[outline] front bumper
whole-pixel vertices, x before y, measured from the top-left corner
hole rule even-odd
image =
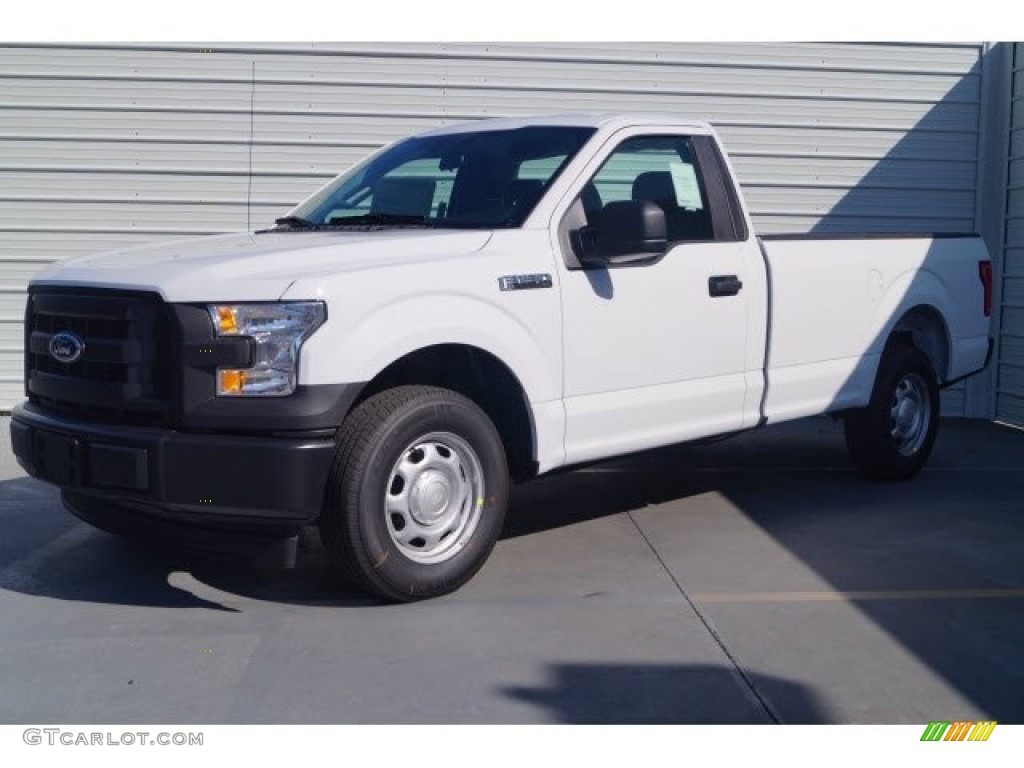
[[[193,433],[164,429],[79,422],[24,404],[13,409],[11,424],[12,447],[19,464],[34,477],[61,487],[68,495],[115,502],[120,508],[152,511],[165,518],[222,525],[232,523],[280,523],[302,525],[318,518],[335,446],[331,435],[281,437]]]

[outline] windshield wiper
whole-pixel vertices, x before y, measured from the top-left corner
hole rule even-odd
[[[329,222],[326,226],[333,227],[358,226],[422,226],[427,227],[431,226],[425,216],[406,214],[382,213],[371,213],[355,216],[338,218]]]
[[[275,220],[275,225],[281,227],[304,228],[312,228],[316,227],[313,223],[299,216],[290,215]]]
[[[276,219],[275,223],[278,229],[319,230],[352,227],[400,226],[423,227],[433,226],[426,217],[418,215],[383,213],[371,213],[354,216],[337,218],[322,224],[315,223],[301,217],[292,215]]]

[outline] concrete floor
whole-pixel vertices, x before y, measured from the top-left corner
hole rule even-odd
[[[484,570],[459,594],[411,606],[382,606],[327,581],[315,536],[304,543],[296,571],[249,573],[229,566],[195,566],[92,529],[64,512],[53,489],[25,477],[11,459],[5,418],[0,423],[0,722],[126,723],[327,722],[683,722],[926,723],[931,720],[986,719],[1024,721],[1024,433],[986,423],[946,420],[930,467],[915,481],[890,486],[864,483],[848,468],[839,426],[822,419],[760,431],[715,446],[668,449],[534,482],[516,490],[505,535]]]

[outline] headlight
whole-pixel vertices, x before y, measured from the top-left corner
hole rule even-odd
[[[253,340],[255,353],[252,367],[245,369],[217,369],[217,396],[285,396],[293,393],[297,383],[298,356],[301,345],[326,319],[326,311],[323,302],[287,302],[285,303],[227,304],[207,305],[217,337],[231,336],[248,337]]]

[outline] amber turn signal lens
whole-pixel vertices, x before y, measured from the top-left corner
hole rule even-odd
[[[237,393],[242,391],[245,385],[245,372],[241,370],[220,370],[218,373],[218,394],[224,394]]]
[[[216,307],[216,314],[219,333],[223,335],[228,334],[234,334],[238,332],[238,329],[234,307],[226,306]]]

